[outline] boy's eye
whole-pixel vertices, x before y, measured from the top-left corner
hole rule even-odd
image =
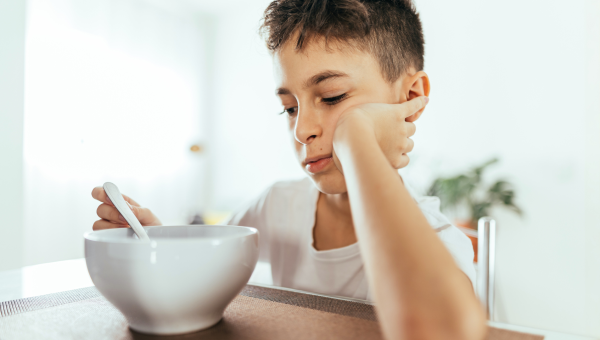
[[[322,102],[328,105],[334,105],[340,102],[346,98],[347,96],[347,94],[345,93],[338,96],[326,98],[322,98]]]
[[[298,107],[293,107],[285,109],[283,111],[278,114],[281,114],[286,113],[290,116],[292,116],[296,114]]]

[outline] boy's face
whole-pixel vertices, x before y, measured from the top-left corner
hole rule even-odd
[[[357,104],[372,103],[401,103],[407,101],[407,92],[402,77],[392,84],[383,78],[378,62],[368,53],[344,46],[338,47],[330,43],[327,49],[323,41],[312,41],[302,52],[295,51],[293,43],[288,43],[274,55],[275,76],[277,87],[277,93],[288,116],[290,134],[294,139],[295,149],[297,158],[304,170],[311,178],[321,192],[328,194],[339,194],[347,192],[343,174],[339,171],[332,160],[333,144],[333,137],[337,122],[341,114],[348,108]]]

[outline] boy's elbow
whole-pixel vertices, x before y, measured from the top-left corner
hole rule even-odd
[[[464,310],[456,311],[453,315],[449,315],[440,318],[429,315],[417,315],[407,316],[406,320],[400,323],[404,326],[399,329],[400,332],[395,336],[390,337],[390,339],[431,340],[443,339],[446,340],[483,340],[487,333],[487,327],[485,315],[479,306],[469,308],[461,308]]]
[[[487,333],[487,319],[484,312],[477,303],[477,305],[467,310],[459,317],[455,319],[455,325],[450,330],[451,337],[446,338],[442,333],[437,339],[450,339],[479,340],[483,340]]]

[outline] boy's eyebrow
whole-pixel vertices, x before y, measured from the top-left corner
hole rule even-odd
[[[327,70],[319,73],[309,78],[304,84],[304,88],[316,85],[326,80],[342,77],[349,77],[349,75],[343,72]],[[287,95],[292,93],[286,88],[281,87],[276,90],[276,95]]]
[[[344,77],[348,77],[348,74],[342,72],[329,70],[328,70],[321,72],[313,76],[306,81],[304,85],[305,88],[316,85],[326,80],[334,78]]]
[[[289,90],[286,88],[281,87],[276,90],[276,95],[286,95],[291,94],[290,90]]]

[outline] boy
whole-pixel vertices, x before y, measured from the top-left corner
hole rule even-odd
[[[423,72],[424,41],[419,17],[410,0],[275,0],[266,9],[262,28],[274,61],[278,95],[289,121],[290,136],[294,139],[296,157],[309,177],[303,180],[276,183],[254,202],[234,215],[228,224],[256,227],[260,232],[261,260],[271,262],[274,285],[327,294],[374,300],[386,339],[481,339],[485,332],[485,319],[473,291],[473,253],[469,240],[439,212],[439,200],[431,197],[419,198],[407,187],[396,170],[408,165],[407,153],[413,149],[414,124],[426,106],[430,89],[428,76]],[[94,230],[124,226],[125,222],[108,200],[101,188],[94,188],[93,197],[105,203],[97,209],[101,219],[94,224]],[[148,210],[129,200],[143,225],[157,225],[161,222]]]

